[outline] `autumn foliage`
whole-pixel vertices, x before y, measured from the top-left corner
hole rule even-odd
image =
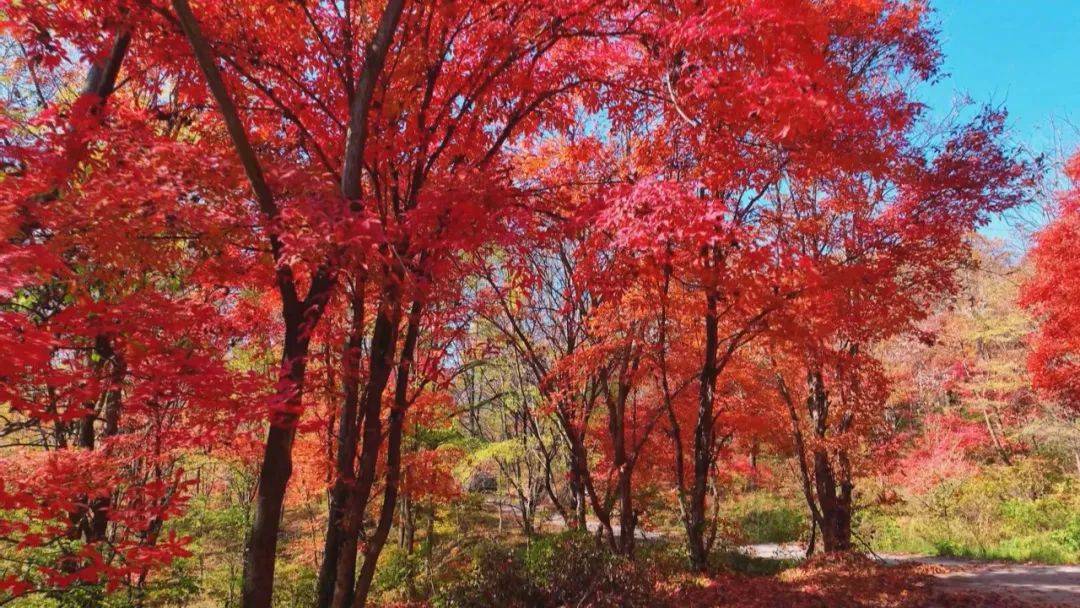
[[[1030,359],[1036,385],[1060,398],[1074,408],[1080,407],[1080,386],[1078,382],[1077,355],[1080,351],[1077,329],[1080,325],[1078,272],[1076,256],[1072,253],[1080,239],[1080,182],[1080,156],[1074,156],[1065,170],[1072,187],[1060,196],[1058,217],[1037,236],[1037,242],[1032,252],[1034,276],[1026,288],[1023,301],[1042,321]]]
[[[886,448],[907,441],[890,409],[895,379],[882,359],[883,344],[912,334],[961,287],[957,274],[972,263],[971,234],[998,213],[1028,203],[1036,170],[1005,142],[1005,113],[987,108],[965,122],[934,125],[910,85],[935,78],[940,60],[930,11],[921,1],[885,0],[302,2],[26,1],[0,9],[9,54],[0,117],[0,438],[0,542],[17,563],[0,578],[0,598],[56,597],[84,588],[142,598],[197,542],[172,528],[206,482],[188,467],[202,458],[228,458],[251,475],[239,605],[270,607],[280,561],[305,561],[316,606],[367,606],[385,547],[432,551],[437,517],[498,471],[523,534],[533,538],[550,518],[595,535],[605,550],[631,560],[644,527],[673,522],[691,570],[705,572],[726,535],[717,512],[726,490],[748,474],[742,456],[763,451],[788,459],[823,550],[850,551],[858,479],[890,473]],[[1062,217],[1040,237],[1026,301],[1044,321],[1032,359],[1039,387],[1076,402],[1077,195],[1062,197]],[[923,444],[927,456],[965,448],[948,432]]]

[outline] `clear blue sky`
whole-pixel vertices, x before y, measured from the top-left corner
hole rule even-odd
[[[944,57],[940,81],[919,93],[935,116],[948,112],[955,98],[966,95],[975,102],[1002,105],[1008,110],[1012,137],[1037,151],[1050,151],[1052,138],[1051,120],[1058,121],[1059,132],[1068,147],[1076,148],[1080,143],[1080,74],[1080,0],[930,0],[940,31],[940,41]],[[986,232],[995,236],[1008,237],[1008,227],[996,221]]]

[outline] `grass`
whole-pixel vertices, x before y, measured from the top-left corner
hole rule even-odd
[[[909,496],[907,501],[898,505],[869,508],[860,513],[857,524],[860,535],[869,539],[875,550],[881,552],[908,553],[987,560],[1055,564],[1080,564],[1080,483],[1073,475],[1046,476],[1047,467],[1037,462],[1026,462],[1010,466],[989,467],[968,478],[943,483],[920,495]]]

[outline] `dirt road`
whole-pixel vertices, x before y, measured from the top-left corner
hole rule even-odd
[[[956,568],[950,572],[936,576],[942,589],[965,591],[992,591],[1025,600],[1080,608],[1080,566],[1057,566],[1026,564],[976,563],[917,557],[904,557],[900,559],[940,564]]]
[[[894,564],[911,562],[945,566],[949,571],[934,575],[940,588],[945,591],[978,592],[996,593],[1028,602],[1080,608],[1080,565],[1056,566],[1032,564],[1019,564],[965,560],[913,555],[884,554],[880,556],[885,562]],[[743,553],[755,557],[774,559],[802,559],[805,554],[805,547],[795,544],[757,544],[740,547]],[[642,539],[659,538],[658,534],[639,530]],[[597,523],[588,521],[587,528],[595,532]]]
[[[920,556],[887,554],[880,556],[888,563],[912,562],[946,566],[950,571],[935,576],[941,589],[946,590],[984,592],[996,593],[1027,601],[1080,608],[1080,566],[1059,566],[987,562]],[[798,545],[774,545],[764,544],[742,547],[743,552],[756,557],[779,559],[801,559],[805,549]]]

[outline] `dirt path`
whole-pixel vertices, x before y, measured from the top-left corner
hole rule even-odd
[[[1028,601],[1080,608],[1080,566],[1058,566],[1029,564],[979,563],[923,557],[899,556],[889,556],[885,559],[945,565],[952,571],[934,576],[943,590],[970,591],[991,591]]]
[[[941,589],[951,591],[992,592],[1027,601],[1080,608],[1080,566],[1059,566],[987,562],[920,556],[887,554],[880,556],[888,563],[898,563],[911,562],[945,566],[949,571],[935,576]],[[802,546],[793,544],[779,545],[763,544],[743,547],[743,552],[756,557],[778,559],[802,559],[805,550]]]
[[[949,571],[934,576],[940,589],[947,591],[996,593],[1028,602],[1060,606],[1080,608],[1080,565],[1059,566],[986,562],[912,555],[885,554],[880,556],[886,563],[895,564],[909,562],[945,566]],[[749,556],[772,559],[801,560],[805,554],[805,547],[797,544],[757,544],[740,547],[741,551]],[[660,538],[657,533],[637,530],[642,540]],[[590,531],[596,532],[597,523],[591,521],[586,523]]]

